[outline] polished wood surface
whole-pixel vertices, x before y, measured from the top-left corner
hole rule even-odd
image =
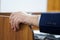
[[[7,13],[2,12],[1,14],[0,12],[0,15],[6,16],[10,16],[11,13],[7,12]],[[32,16],[33,15],[41,15],[41,13],[39,12],[33,12]],[[33,26],[32,29],[35,30],[39,30],[39,27],[35,26]]]
[[[0,40],[33,40],[33,35],[31,34],[33,34],[30,28],[29,29],[29,25],[25,24],[20,24],[20,29],[17,31],[16,32],[12,30],[9,22],[9,17],[4,17],[0,16]]]
[[[48,0],[48,2],[47,9],[48,7],[47,11],[50,12],[60,12],[60,0]]]

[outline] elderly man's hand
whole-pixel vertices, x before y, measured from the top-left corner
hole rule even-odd
[[[38,25],[38,21],[37,23],[38,19],[38,16],[33,15],[35,16],[31,15],[30,15],[25,12],[15,12],[11,14],[10,17],[11,28],[15,31],[17,30],[15,29],[19,29],[19,23],[23,23],[31,25],[31,24],[34,25]]]

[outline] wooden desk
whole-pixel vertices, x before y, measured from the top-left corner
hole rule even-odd
[[[21,27],[19,31],[15,32],[11,29],[9,22],[9,18],[7,17],[1,17],[0,15],[0,40],[33,40],[33,37],[31,29],[30,30],[29,25],[21,24],[20,27]]]

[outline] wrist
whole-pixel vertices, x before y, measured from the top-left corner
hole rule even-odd
[[[32,16],[28,16],[26,22],[30,25],[38,26],[39,24],[38,25],[38,20],[39,16],[37,15],[30,15]]]
[[[34,15],[32,18],[31,24],[35,26],[39,26],[38,21],[39,15]]]

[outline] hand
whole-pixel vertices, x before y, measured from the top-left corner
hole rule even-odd
[[[31,25],[36,25],[37,27],[38,23],[38,16],[34,15],[30,15],[25,12],[15,12],[11,14],[10,17],[11,28],[15,31],[17,30],[15,29],[19,29],[19,23],[23,23]]]
[[[17,30],[15,29],[19,29],[19,23],[25,23],[25,20],[27,17],[26,13],[27,14],[26,12],[15,12],[11,14],[10,17],[11,28],[15,31]]]

